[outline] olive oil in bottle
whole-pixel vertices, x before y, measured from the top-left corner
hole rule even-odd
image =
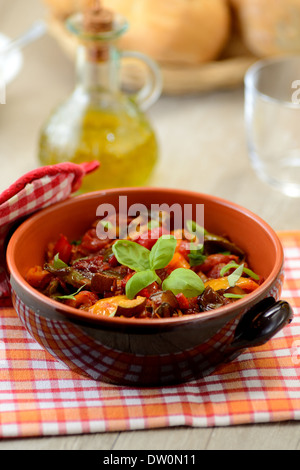
[[[116,39],[127,30],[127,21],[118,15],[114,15],[98,6],[82,14],[76,14],[67,21],[68,29],[79,38],[77,57],[77,84],[73,93],[49,118],[41,132],[39,147],[39,158],[42,165],[50,165],[67,161],[78,163],[94,160],[100,161],[100,168],[85,178],[80,192],[86,192],[109,188],[139,186],[147,184],[159,157],[158,143],[153,129],[144,112],[147,108],[159,98],[161,91],[161,80],[159,70],[153,61],[139,53],[121,52],[116,48]],[[139,92],[135,97],[122,92],[120,82],[120,61],[122,56],[138,58],[146,62],[151,71],[152,83]]]

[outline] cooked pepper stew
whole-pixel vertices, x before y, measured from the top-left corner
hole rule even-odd
[[[43,266],[32,267],[27,274],[27,282],[43,294],[64,304],[99,316],[156,319],[167,318],[200,313],[218,308],[241,299],[258,288],[264,279],[249,268],[245,253],[225,236],[211,234],[192,221],[187,224],[188,228],[181,230],[167,230],[162,217],[143,226],[125,238],[114,238],[119,228],[109,222],[97,221],[83,234],[81,240],[71,241],[62,233],[57,240],[48,245]],[[102,222],[106,236],[100,238],[97,234],[97,225]],[[128,219],[127,224],[131,223],[133,219]]]

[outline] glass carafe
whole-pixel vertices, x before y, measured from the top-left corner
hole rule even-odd
[[[42,165],[50,165],[66,161],[77,163],[94,160],[99,160],[100,169],[85,178],[81,192],[120,187],[147,185],[157,162],[159,151],[155,133],[144,112],[160,97],[162,86],[161,76],[157,64],[146,56],[137,52],[119,51],[116,43],[118,38],[127,30],[128,24],[123,17],[115,14],[111,20],[107,12],[99,8],[89,13],[89,25],[85,27],[85,15],[80,12],[67,20],[68,29],[79,39],[77,58],[77,83],[73,93],[50,117],[42,130],[39,145],[39,158]],[[121,60],[126,57],[143,60],[149,71],[145,85],[136,94],[127,94],[122,91],[120,75]]]

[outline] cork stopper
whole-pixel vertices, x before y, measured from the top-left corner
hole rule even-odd
[[[113,23],[114,17],[112,12],[102,7],[100,0],[92,2],[91,7],[88,7],[84,13],[83,25],[85,33],[95,34],[112,31],[113,27]]]
[[[112,12],[102,7],[100,0],[93,0],[83,13],[83,29],[85,34],[96,37],[99,34],[112,31],[114,27],[114,16]],[[94,39],[96,40],[90,40],[87,45],[88,51],[88,59],[92,62],[103,62],[109,60],[109,45],[104,41]]]

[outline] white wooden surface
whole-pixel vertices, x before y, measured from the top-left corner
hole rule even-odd
[[[260,215],[277,230],[300,229],[300,200],[288,198],[261,183],[253,173],[248,159],[243,116],[243,89],[221,91],[197,96],[177,97],[163,97],[148,113],[157,132],[161,148],[161,159],[152,185],[188,189],[213,194],[239,203]],[[39,129],[50,111],[71,92],[74,82],[73,64],[68,61],[54,40],[48,36],[25,49],[24,54],[25,61],[22,73],[7,89],[7,105],[0,105],[0,191],[4,189],[18,177],[37,166],[37,145]],[[43,449],[155,450],[250,449],[300,449],[300,424],[296,422],[280,423],[204,429],[178,428],[131,432],[97,434],[77,436],[0,441],[0,450]],[[43,14],[43,8],[38,0],[0,0],[0,31],[11,36],[17,36]]]

